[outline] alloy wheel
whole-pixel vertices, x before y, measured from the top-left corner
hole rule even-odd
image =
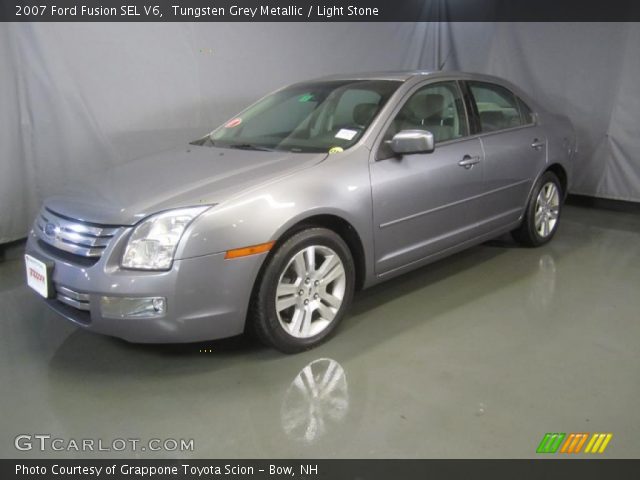
[[[540,237],[545,238],[549,236],[554,230],[558,221],[560,205],[560,198],[559,191],[555,183],[548,182],[544,184],[539,193],[536,201],[534,223],[536,231]]]
[[[319,245],[310,245],[293,255],[281,275],[277,286],[275,298],[276,312],[280,325],[290,335],[297,338],[310,338],[322,332],[331,324],[342,305],[346,288],[346,274],[342,260],[336,252],[327,246]]]

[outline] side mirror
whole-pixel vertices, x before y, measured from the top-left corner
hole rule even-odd
[[[433,151],[435,147],[434,135],[430,132],[425,130],[402,130],[394,135],[389,144],[392,151],[396,154],[429,153]]]

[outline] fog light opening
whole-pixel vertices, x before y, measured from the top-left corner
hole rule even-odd
[[[167,307],[166,297],[112,297],[102,296],[100,303],[102,316],[106,318],[155,318],[165,316]]]

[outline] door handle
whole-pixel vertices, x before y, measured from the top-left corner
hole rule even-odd
[[[545,146],[545,142],[540,140],[536,138],[532,141],[531,148],[538,150]]]
[[[463,167],[466,169],[470,169],[474,165],[480,162],[480,156],[475,156],[465,155],[462,160],[458,161],[458,165]]]

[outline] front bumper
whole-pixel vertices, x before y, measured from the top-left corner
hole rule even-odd
[[[73,291],[88,301],[88,310],[75,308],[54,298],[45,300],[48,306],[81,328],[98,333],[119,337],[132,342],[143,343],[181,343],[216,339],[237,335],[244,331],[245,321],[253,284],[266,254],[257,255],[231,260],[224,260],[224,253],[220,253],[174,261],[171,270],[160,272],[122,270],[117,262],[109,259],[119,258],[118,254],[124,241],[122,237],[113,242],[102,257],[94,265],[85,265],[75,262],[62,252],[58,252],[42,244],[32,230],[29,236],[26,248],[26,253],[54,263],[52,279],[56,291]],[[101,314],[100,301],[102,296],[117,297],[166,297],[166,315],[156,318],[106,318]]]

